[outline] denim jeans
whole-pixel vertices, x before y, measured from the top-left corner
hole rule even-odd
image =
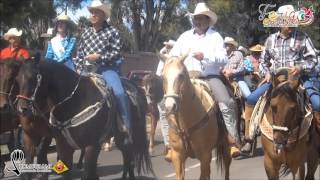
[[[306,90],[306,92],[310,99],[312,108],[314,112],[320,112],[320,80],[315,77],[307,77],[302,79],[304,80],[303,86]]]
[[[109,86],[112,88],[116,98],[118,111],[120,114],[125,126],[130,130],[131,128],[131,117],[130,110],[129,99],[127,95],[124,90],[123,86],[121,82],[120,77],[117,72],[112,69],[104,68],[98,70],[99,74],[103,74],[102,75],[108,86]]]
[[[254,106],[257,102],[258,100],[268,89],[272,87],[272,83],[271,82],[263,84],[259,87],[248,96],[246,102],[248,105],[252,105]]]
[[[244,98],[247,98],[251,93],[251,92],[246,82],[245,82],[243,77],[238,77],[235,79],[238,84],[242,94]]]

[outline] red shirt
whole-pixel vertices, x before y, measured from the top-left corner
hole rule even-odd
[[[29,52],[24,48],[21,47],[17,48],[13,48],[7,47],[0,51],[0,60],[3,60],[9,58],[14,58],[15,56],[16,60],[17,60],[21,58],[28,59],[30,58]]]

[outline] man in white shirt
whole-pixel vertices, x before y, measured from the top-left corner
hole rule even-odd
[[[206,79],[210,87],[215,98],[219,103],[220,109],[223,115],[223,119],[229,133],[232,146],[231,151],[232,157],[237,157],[240,153],[239,149],[234,145],[239,144],[239,137],[237,127],[237,119],[236,104],[232,97],[229,94],[225,85],[221,80],[221,71],[228,61],[226,51],[224,47],[224,41],[220,34],[211,27],[217,22],[217,15],[208,8],[205,3],[198,3],[193,14],[194,24],[194,28],[185,32],[180,36],[169,54],[172,56],[180,56],[189,53],[189,56],[185,59],[184,63],[189,71],[199,71],[202,78]]]

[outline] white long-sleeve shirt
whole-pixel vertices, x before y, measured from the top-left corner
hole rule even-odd
[[[216,31],[212,28],[209,28],[205,35],[199,35],[194,32],[194,28],[183,33],[178,39],[170,53],[171,56],[180,56],[189,53],[188,57],[185,59],[184,63],[186,66],[188,71],[199,71],[203,77],[210,75],[218,75],[220,72],[220,67],[223,68],[227,62],[227,55],[226,51],[224,47],[224,42],[222,36]],[[192,57],[195,52],[202,52],[204,55],[204,59],[201,61],[199,61],[193,57]]]

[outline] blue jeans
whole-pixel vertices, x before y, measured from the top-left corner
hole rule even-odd
[[[272,83],[271,82],[263,84],[259,87],[248,96],[246,102],[248,105],[252,105],[254,106],[262,95],[270,88],[272,87]]]
[[[112,69],[104,68],[97,71],[102,75],[108,86],[109,86],[112,88],[116,98],[118,111],[120,114],[125,126],[129,131],[131,128],[131,117],[130,110],[129,99],[127,95],[124,90],[123,86],[121,82],[120,77],[117,72]]]
[[[320,81],[316,78],[309,77],[304,79],[303,87],[306,89],[306,92],[310,99],[313,111],[318,112],[320,112]]]
[[[247,98],[251,93],[251,92],[246,82],[245,82],[243,77],[237,77],[236,80],[238,84],[242,94],[244,97],[245,98]]]

